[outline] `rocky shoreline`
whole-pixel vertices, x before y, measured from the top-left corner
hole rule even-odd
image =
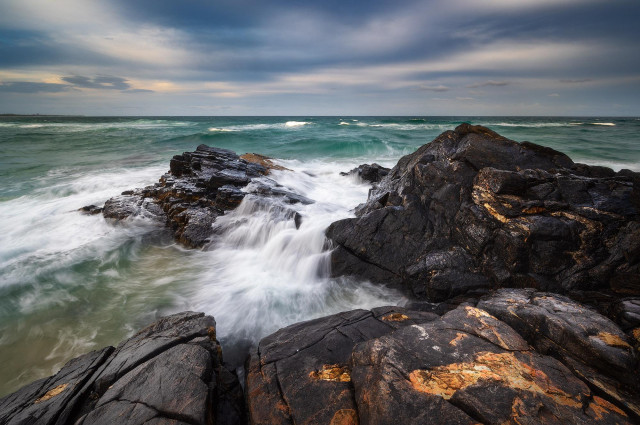
[[[629,424],[640,423],[640,174],[577,164],[560,152],[532,144],[510,141],[486,128],[464,124],[401,159],[392,170],[365,164],[347,173],[374,184],[367,202],[356,208],[356,218],[333,222],[326,234],[333,247],[331,272],[398,286],[414,299],[408,305],[349,311],[288,326],[262,339],[250,353],[240,377],[225,365],[213,317],[190,311],[163,318],[117,346],[95,351],[69,361],[56,375],[35,382],[0,400],[0,424],[282,424],[515,423]],[[277,165],[257,154],[240,157],[231,151],[203,146],[172,159],[171,169],[156,185],[126,192],[100,207],[84,207],[85,213],[100,213],[116,222],[140,215],[154,218],[171,229],[177,241],[188,247],[204,247],[215,237],[215,220],[249,196],[285,209],[295,202],[314,202],[282,187],[267,175]],[[292,210],[289,218],[297,223],[304,219]]]

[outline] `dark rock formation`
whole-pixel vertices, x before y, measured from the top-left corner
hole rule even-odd
[[[212,226],[218,216],[237,207],[248,193],[252,193],[259,197],[277,199],[289,204],[300,202],[309,203],[313,201],[287,190],[266,176],[271,169],[282,170],[286,169],[273,163],[270,158],[255,154],[247,154],[240,157],[229,150],[199,145],[195,152],[188,152],[174,156],[170,163],[170,171],[161,177],[159,182],[152,186],[124,192],[119,196],[109,199],[105,204],[102,212],[105,217],[119,221],[131,217],[140,216],[165,222],[172,230],[177,241],[190,248],[199,248],[210,242],[213,233]],[[95,210],[85,207],[89,213]],[[247,189],[250,182],[255,183]],[[296,214],[292,210],[291,217]]]
[[[0,400],[0,423],[5,424],[151,424],[203,424],[207,423],[226,424],[245,423],[242,393],[236,375],[227,370],[222,363],[221,349],[215,337],[215,320],[201,313],[185,312],[161,319],[122,343],[116,348],[110,347],[70,360],[55,376],[37,381]]]
[[[96,205],[89,205],[83,207],[79,209],[80,212],[87,215],[94,215],[102,213],[103,208],[95,206]]]
[[[640,388],[638,358],[633,346],[633,340],[627,335],[611,320],[563,296],[546,293],[537,293],[533,290],[524,290],[502,289],[490,298],[479,302],[477,307],[485,310],[518,331],[538,352],[555,356],[571,369],[578,376],[591,386],[595,392],[614,400],[633,412],[640,418]]]
[[[519,143],[507,139],[486,128],[464,124],[452,131],[448,131],[410,155],[403,157],[370,194],[368,201],[356,209],[357,218],[343,220],[333,223],[326,232],[336,248],[332,256],[332,270],[335,275],[354,275],[381,282],[400,284],[417,296],[435,301],[445,300],[468,291],[496,287],[529,287],[561,293],[586,293],[590,291],[617,294],[610,303],[622,295],[640,295],[640,176],[627,170],[616,173],[606,168],[575,164],[565,155],[552,149],[525,142]]]
[[[437,319],[437,315],[431,313],[415,312],[408,313],[400,307],[386,307],[370,311],[356,310],[289,326],[263,339],[252,355],[247,368],[247,400],[251,424],[334,423],[357,423],[358,414],[353,395],[353,387],[350,376],[350,359],[353,348],[358,343],[382,336],[400,327],[422,323]]]
[[[298,324],[285,328],[262,340],[250,359],[246,388],[251,423],[260,424],[286,423],[377,424],[430,423],[436,424],[507,423],[608,423],[629,424],[637,421],[638,368],[637,355],[629,344],[629,338],[609,319],[564,297],[527,290],[509,290],[467,302],[439,317],[435,314],[388,307],[366,311],[358,310]]]
[[[340,175],[346,176],[350,176],[354,175],[360,178],[362,181],[372,183],[378,183],[390,172],[390,168],[383,167],[375,163],[370,164],[363,164],[353,169],[348,172],[341,172]]]

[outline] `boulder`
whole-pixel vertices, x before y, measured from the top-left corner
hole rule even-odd
[[[367,202],[356,209],[356,217],[333,223],[325,232],[335,248],[331,257],[333,275],[353,275],[374,281],[396,284],[418,297],[432,301],[442,301],[467,292],[497,287],[531,287],[539,290],[570,294],[591,291],[609,294],[631,296],[640,294],[640,187],[638,174],[625,170],[617,173],[605,168],[574,164],[569,157],[555,150],[530,143],[511,141],[484,127],[462,124],[453,131],[447,131],[412,154],[405,156],[371,192]]]
[[[341,172],[340,175],[345,176],[357,176],[361,180],[365,182],[372,183],[378,183],[389,173],[390,169],[385,167],[383,167],[375,163],[370,164],[363,164],[353,169],[348,172]]]
[[[129,424],[168,423],[207,424],[240,424],[245,422],[243,397],[237,377],[222,364],[221,350],[215,336],[215,319],[202,313],[185,312],[163,318],[144,329],[115,348],[108,347],[71,360],[54,376],[37,381],[0,400],[0,423],[7,424]]]

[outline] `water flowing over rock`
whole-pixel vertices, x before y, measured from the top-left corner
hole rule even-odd
[[[274,181],[266,177],[270,169],[287,170],[273,163],[270,158],[255,154],[246,154],[241,157],[229,150],[201,145],[193,152],[187,152],[173,157],[170,162],[170,171],[161,177],[159,182],[152,186],[124,192],[119,196],[109,199],[105,204],[102,212],[105,217],[119,221],[132,217],[139,216],[163,221],[173,230],[176,241],[190,248],[199,248],[210,242],[213,233],[212,226],[218,217],[238,206],[249,191],[260,198],[282,199],[289,204],[300,202],[309,203],[313,201],[284,189]],[[94,205],[82,208],[87,212],[92,213],[98,209]],[[247,185],[255,180],[255,184],[247,191]],[[293,210],[290,215],[296,216]]]
[[[474,290],[485,290],[491,287],[527,287],[588,297],[591,291],[614,295],[613,302],[621,295],[640,295],[640,175],[627,170],[616,173],[609,169],[576,164],[565,155],[552,149],[525,142],[519,143],[507,139],[484,127],[462,124],[453,131],[447,131],[412,154],[405,156],[372,191],[367,202],[356,209],[356,218],[334,222],[326,232],[336,248],[332,256],[333,275],[353,275],[379,282],[400,284],[419,297],[438,302]]]
[[[202,313],[185,312],[160,319],[121,344],[116,348],[108,347],[71,360],[54,376],[37,381],[0,400],[0,423],[9,425],[26,424],[52,425],[57,424],[177,424],[201,424],[210,423],[237,424],[244,423],[244,405],[242,391],[236,376],[223,366],[221,350],[215,336],[215,319]]]

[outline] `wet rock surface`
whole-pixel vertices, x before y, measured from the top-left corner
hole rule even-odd
[[[375,163],[370,164],[363,164],[353,169],[348,172],[343,172],[339,174],[346,176],[356,176],[365,182],[372,183],[378,183],[390,172],[390,168],[383,167]]]
[[[0,400],[0,424],[109,424],[178,423],[197,424],[215,423],[234,424],[245,423],[244,404],[238,380],[235,374],[226,369],[222,362],[221,349],[215,337],[215,319],[202,313],[186,312],[163,318],[138,333],[115,348],[109,347],[71,360],[54,376],[35,382]]]
[[[247,381],[246,385],[248,408],[252,424],[321,423],[357,423],[357,408],[354,403],[349,364],[352,350],[357,343],[386,334],[399,327],[426,322],[438,318],[432,313],[414,312],[409,315],[400,306],[370,310],[356,310],[289,326],[263,339],[251,357],[247,369]]]
[[[353,275],[381,282],[398,284],[416,296],[434,301],[441,301],[469,291],[498,287],[529,287],[563,293],[591,291],[615,294],[614,301],[622,296],[637,296],[640,292],[640,180],[638,174],[626,170],[616,173],[609,169],[573,163],[567,156],[552,149],[525,142],[519,143],[507,139],[484,127],[463,124],[438,136],[435,140],[402,159],[371,192],[368,201],[356,209],[356,218],[335,222],[327,229],[327,235],[336,248],[332,257],[332,270],[335,275]]]
[[[529,290],[517,289],[498,292],[476,299],[469,298],[441,315],[393,307],[385,307],[368,311],[357,310],[290,326],[263,339],[249,360],[246,391],[251,423],[260,424],[282,423],[381,424],[416,423],[450,424],[539,423],[612,423],[625,424],[636,423],[640,418],[635,411],[638,372],[637,355],[628,343],[629,338],[615,323],[591,309],[561,296]],[[603,379],[616,386],[607,389],[600,383]],[[593,376],[584,373],[589,368],[594,372]],[[626,369],[626,376],[615,373]]]
[[[274,163],[270,158],[256,154],[248,154],[240,156],[229,150],[201,145],[193,152],[187,152],[173,157],[170,162],[170,171],[161,177],[155,185],[124,192],[119,196],[109,199],[102,210],[94,206],[85,207],[86,213],[102,212],[104,217],[118,221],[136,217],[141,217],[165,223],[173,231],[175,239],[188,248],[200,248],[210,242],[213,234],[212,226],[218,217],[237,207],[247,195],[268,199],[274,199],[290,204],[301,202],[308,203],[312,201],[283,187],[267,176],[271,170],[288,170]]]

